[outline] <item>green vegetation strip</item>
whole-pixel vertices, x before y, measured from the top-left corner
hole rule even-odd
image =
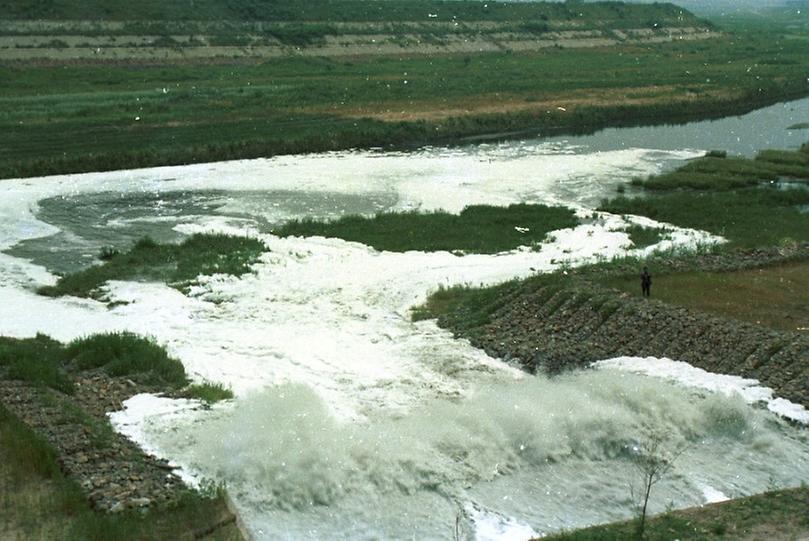
[[[522,295],[538,293],[546,300],[562,289],[567,278],[560,272],[550,274],[540,274],[524,280],[513,280],[493,286],[481,287],[470,285],[463,285],[448,287],[441,287],[430,295],[426,303],[413,309],[411,316],[414,321],[438,318],[442,327],[449,328],[457,335],[472,336],[491,320],[492,316],[501,308],[508,305],[514,299]]]
[[[766,150],[759,153],[755,160],[743,158],[728,158],[709,156],[694,160],[673,172],[652,177],[645,180],[634,180],[632,184],[652,191],[665,191],[679,189],[686,189],[723,191],[760,185],[764,181],[775,181],[783,177],[809,180],[809,153],[770,150]]]
[[[643,539],[650,541],[736,539],[800,539],[809,532],[809,514],[805,513],[809,505],[809,487],[772,492],[704,507],[672,512],[648,519]],[[584,529],[545,537],[544,541],[622,541],[638,539],[636,520]]]
[[[731,247],[749,247],[771,246],[798,241],[809,241],[809,167],[809,143],[797,151],[764,151],[755,159],[706,157],[688,164],[674,172],[634,182],[650,192],[642,197],[630,197],[622,196],[603,202],[599,209],[612,213],[641,215],[682,227],[704,230],[727,238]],[[791,183],[773,182],[785,176],[791,177]]]
[[[350,241],[360,242],[380,250],[403,252],[411,250],[432,251],[458,251],[474,253],[494,253],[537,244],[542,242],[550,231],[577,226],[579,222],[572,210],[561,207],[520,204],[507,207],[479,206],[469,206],[458,215],[443,212],[421,213],[417,212],[395,213],[383,213],[370,218],[359,216],[348,216],[332,222],[309,220],[297,220],[288,223],[275,232],[281,236],[316,236],[335,237]]]
[[[166,386],[175,389],[182,388],[187,382],[185,371],[180,361],[170,357],[163,348],[150,339],[130,333],[110,333],[81,338],[64,345],[44,335],[28,339],[19,339],[0,337],[0,368],[7,368],[7,377],[40,386],[52,388],[71,395],[75,390],[70,373],[77,371],[102,369],[112,376],[126,376],[150,385]]]
[[[52,388],[71,395],[75,391],[72,379],[67,375],[64,366],[66,361],[62,344],[44,335],[39,334],[33,339],[17,339],[0,337],[0,367],[5,367],[8,378],[23,381],[36,385]]]
[[[282,2],[257,2],[253,0],[195,0],[192,9],[185,3],[167,4],[158,0],[143,0],[134,5],[124,0],[69,0],[60,2],[29,0],[1,0],[0,9],[6,19],[25,19],[109,21],[254,21],[283,21],[287,22],[316,21],[334,22],[353,21],[383,22],[416,21],[429,22],[438,17],[444,22],[463,21],[511,21],[561,19],[582,22],[618,19],[635,26],[647,27],[655,24],[697,23],[696,18],[673,5],[655,6],[635,6],[612,2],[599,2],[592,5],[541,3],[527,5],[493,1],[485,4],[475,1],[418,0],[369,2],[365,0],[286,0]]]
[[[138,280],[163,281],[184,292],[201,275],[224,274],[240,276],[250,271],[250,267],[266,249],[260,241],[250,238],[221,235],[200,234],[190,237],[180,244],[158,244],[148,238],[138,241],[130,252],[122,254],[107,250],[101,255],[106,261],[102,264],[60,278],[56,285],[39,288],[38,293],[48,296],[72,295],[82,297],[97,297],[99,287],[109,280]]]
[[[62,474],[57,461],[57,454],[48,443],[32,431],[0,404],[0,517],[0,539],[60,539],[85,541],[159,539],[179,539],[227,514],[224,494],[220,491],[200,494],[189,491],[181,495],[176,503],[144,514],[134,510],[116,514],[105,514],[94,512],[79,486]],[[217,531],[205,538],[215,540],[241,540],[238,532],[232,527]]]

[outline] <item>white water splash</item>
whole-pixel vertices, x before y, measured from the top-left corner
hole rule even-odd
[[[809,412],[802,406],[781,398],[776,398],[772,389],[760,385],[757,379],[747,379],[737,376],[712,373],[684,362],[663,358],[620,357],[613,359],[599,361],[593,364],[594,368],[620,370],[670,380],[686,386],[721,393],[728,396],[739,395],[749,404],[763,403],[770,411],[793,421],[809,425]]]

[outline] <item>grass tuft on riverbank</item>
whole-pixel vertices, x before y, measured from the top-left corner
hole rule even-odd
[[[131,280],[162,281],[184,292],[199,275],[225,274],[240,276],[250,271],[250,267],[266,249],[260,241],[252,238],[213,234],[195,234],[179,244],[159,244],[148,238],[140,239],[128,253],[103,252],[103,264],[61,277],[55,286],[46,286],[39,289],[37,293],[47,296],[71,295],[81,297],[97,297],[99,288],[108,280]]]
[[[809,212],[802,210],[809,202],[809,190],[795,189],[781,190],[777,188],[750,188],[724,192],[702,191],[675,191],[638,198],[619,197],[602,203],[599,210],[617,214],[630,214],[644,216],[681,227],[704,230],[726,238],[731,247],[753,247],[778,245],[785,242],[809,240]]]
[[[642,249],[657,244],[666,238],[668,230],[664,228],[647,227],[636,225],[627,227],[626,232],[635,249]]]
[[[52,388],[71,395],[75,391],[72,379],[67,376],[63,366],[63,345],[45,335],[39,334],[35,338],[23,339],[0,337],[0,368],[5,368],[10,379],[25,381],[34,385]]]
[[[809,155],[801,152],[766,150],[757,155],[754,160],[738,157],[718,157],[710,155],[692,161],[672,172],[654,176],[645,180],[634,180],[632,184],[653,191],[665,191],[683,189],[725,191],[760,185],[764,182],[771,182],[783,178],[789,178],[809,180]]]
[[[362,243],[381,251],[405,252],[410,250],[433,251],[460,251],[468,253],[495,253],[538,244],[544,241],[549,231],[578,226],[579,221],[571,209],[553,206],[520,204],[506,207],[479,205],[467,207],[458,215],[440,211],[428,213],[412,212],[379,214],[373,217],[349,216],[334,221],[296,220],[289,222],[275,232],[280,236],[317,236],[334,237]]]
[[[168,355],[165,349],[152,339],[139,336],[132,333],[123,332],[94,335],[77,339],[66,345],[41,334],[29,339],[19,339],[0,337],[0,369],[5,368],[7,377],[37,386],[54,389],[72,395],[75,389],[70,373],[101,369],[113,376],[125,376],[145,384],[178,389],[186,385],[188,380],[182,363]]]
[[[653,191],[663,191],[687,189],[702,190],[725,191],[758,186],[765,182],[771,182],[784,178],[809,180],[809,154],[804,150],[798,151],[764,150],[758,154],[754,160],[737,157],[725,157],[715,151],[703,157],[689,162],[675,171],[654,176],[644,180],[633,180],[632,184]]]
[[[110,376],[136,376],[141,378],[145,384],[166,385],[176,388],[181,387],[187,383],[185,371],[181,362],[169,356],[165,349],[152,339],[142,337],[132,333],[123,332],[94,335],[74,340],[65,347],[63,357],[79,370],[104,369]]]
[[[193,384],[182,390],[180,394],[182,398],[194,399],[202,401],[208,404],[216,403],[217,402],[234,398],[234,394],[232,390],[220,383],[205,382],[200,384]]]

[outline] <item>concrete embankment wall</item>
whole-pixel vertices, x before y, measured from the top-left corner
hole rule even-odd
[[[683,308],[620,293],[586,283],[561,288],[549,286],[518,295],[494,314],[489,323],[474,333],[471,341],[491,355],[507,359],[517,359],[528,368],[552,372],[585,366],[594,361],[619,356],[665,357],[686,362],[709,371],[758,379],[765,385],[774,389],[777,395],[809,408],[809,336],[798,333],[768,330],[749,324],[727,320]]]

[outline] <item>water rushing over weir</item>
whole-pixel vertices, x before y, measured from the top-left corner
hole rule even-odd
[[[532,141],[456,149],[428,149],[411,153],[349,152],[0,183],[0,334],[26,336],[41,331],[63,340],[103,330],[125,329],[152,335],[183,361],[191,377],[226,383],[235,390],[238,399],[209,411],[190,403],[140,395],[113,417],[116,426],[155,452],[172,459],[194,476],[226,483],[251,532],[261,539],[448,539],[458,518],[467,538],[521,539],[553,530],[626,517],[630,512],[628,485],[636,480],[628,457],[654,434],[662,434],[666,450],[684,449],[672,474],[656,492],[653,507],[696,505],[722,495],[732,497],[809,480],[809,444],[806,433],[740,398],[606,368],[551,379],[529,376],[457,340],[431,322],[411,323],[407,311],[439,285],[494,282],[629,251],[625,217],[593,215],[589,208],[628,177],[659,172],[699,153],[692,150],[607,149],[597,152],[577,143]],[[333,217],[348,213],[419,208],[457,210],[474,203],[506,204],[522,201],[572,205],[586,220],[581,227],[559,232],[540,250],[460,257],[447,253],[379,253],[364,246],[333,239],[279,239],[271,234],[273,225],[296,216]],[[206,278],[188,297],[161,284],[114,282],[108,286],[110,299],[127,302],[110,310],[95,301],[41,298],[32,293],[33,286],[54,281],[53,273],[86,265],[104,244],[125,247],[144,233],[164,240],[199,231],[218,231],[259,236],[269,248],[251,276]],[[687,245],[711,239],[699,232],[675,230],[667,245]]]
[[[465,391],[464,399],[430,398],[404,415],[372,414],[362,423],[338,422],[323,399],[307,385],[286,384],[252,394],[229,408],[192,415],[166,431],[155,430],[149,438],[182,463],[231,482],[232,493],[256,534],[268,538],[449,539],[458,515],[471,539],[488,528],[500,533],[543,532],[589,523],[624,518],[631,506],[629,486],[639,480],[629,461],[634,448],[648,443],[649,434],[663,434],[666,450],[686,450],[677,460],[675,473],[655,492],[654,510],[660,510],[671,501],[677,506],[702,504],[709,489],[731,496],[794,483],[809,467],[806,439],[766,413],[752,409],[739,398],[710,394],[695,400],[692,393],[657,380],[609,371],[590,371],[555,379],[482,376]]]

